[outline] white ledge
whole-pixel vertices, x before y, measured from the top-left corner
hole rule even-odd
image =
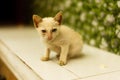
[[[120,80],[120,76],[119,78],[120,72],[120,56],[118,56],[112,53],[98,49],[99,48],[92,47],[85,44],[83,50],[83,54],[81,57],[74,59],[69,60],[67,65],[63,66],[59,66],[55,57],[54,52],[51,56],[51,60],[46,62],[41,61],[40,58],[43,54],[45,51],[44,52],[44,47],[45,47],[42,42],[40,42],[38,34],[35,30],[34,28],[8,28],[10,29],[5,28],[1,28],[0,31],[0,59],[2,59],[8,67],[15,75],[18,79],[19,80],[80,80]]]

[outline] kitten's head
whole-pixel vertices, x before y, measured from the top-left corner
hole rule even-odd
[[[33,19],[34,25],[38,32],[43,38],[45,40],[50,41],[54,40],[57,36],[58,34],[59,36],[59,32],[62,18],[62,12],[61,11],[59,12],[54,16],[56,17],[52,17],[42,18],[41,17],[37,15],[33,15]]]

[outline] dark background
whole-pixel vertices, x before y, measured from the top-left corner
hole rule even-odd
[[[32,6],[32,1],[34,0],[1,0],[0,3],[0,24],[6,24],[4,25],[9,24],[30,24],[32,14],[33,14],[32,8],[31,4]]]

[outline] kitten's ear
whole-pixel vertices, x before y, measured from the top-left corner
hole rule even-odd
[[[42,18],[41,17],[37,15],[33,15],[32,19],[33,17],[33,22],[35,27],[38,28],[38,25],[41,21],[42,23]]]
[[[60,26],[62,19],[62,11],[61,11],[59,12],[55,15],[54,20],[58,22]]]

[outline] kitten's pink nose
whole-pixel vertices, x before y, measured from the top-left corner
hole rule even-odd
[[[48,40],[51,40],[52,38],[52,36],[49,37],[48,35]]]
[[[51,40],[52,38],[52,34],[50,32],[48,35],[48,40]]]

